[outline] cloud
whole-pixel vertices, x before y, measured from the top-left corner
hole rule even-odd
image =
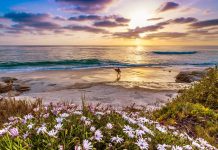
[[[164,28],[163,25],[159,24],[161,25],[158,24],[156,25],[154,25],[142,27],[138,27],[134,29],[129,29],[128,31],[124,32],[116,32],[112,35],[116,37],[127,38],[138,38],[140,33],[151,32],[157,31],[158,30]]]
[[[179,18],[171,19],[157,23],[156,26],[160,26],[163,27],[170,24],[182,24],[193,23],[199,21],[195,18],[191,17],[183,18],[185,17],[181,17]]]
[[[51,21],[53,19],[50,15],[46,14],[37,14],[21,12],[21,13],[12,12],[4,15],[5,18],[10,19],[15,22],[20,23],[20,25],[25,26],[27,26],[37,28],[49,30],[60,28],[60,25],[57,24]]]
[[[94,33],[108,33],[108,31],[106,31],[106,30],[93,27],[87,26],[82,26],[74,25],[70,25],[63,28],[66,29],[67,29],[75,31],[82,31]]]
[[[62,26],[54,22],[59,21],[66,21],[66,19],[62,17],[49,15],[50,14],[37,14],[22,12],[18,13],[14,12],[11,13],[8,13],[3,16],[4,18],[12,20],[12,21],[17,24],[10,25],[12,26],[6,28],[4,27],[4,31],[6,33],[14,34],[18,34],[27,32],[33,34],[44,34],[43,30],[44,31],[49,30],[47,31],[51,31],[54,33],[60,33],[67,32],[67,30],[72,31],[81,31],[93,33],[107,33],[109,32],[104,29],[102,29],[90,26],[70,25],[68,25]],[[100,16],[95,15],[89,15],[85,16],[85,15],[81,17],[81,15],[74,20],[94,19],[100,19]],[[3,27],[0,23],[0,28],[2,28]]]
[[[128,31],[126,32],[117,32],[113,33],[114,38],[115,37],[124,38],[138,38],[139,37],[139,33],[137,32],[132,31]]]
[[[67,19],[63,17],[59,16],[55,16],[57,17],[54,17],[54,20],[62,21],[66,21]]]
[[[172,24],[179,24],[192,23],[197,21],[197,19],[196,18],[188,17],[186,18],[182,17],[180,18],[172,19],[165,21],[157,23],[158,24],[142,27],[138,27],[134,29],[129,29],[128,31],[124,32],[117,32],[113,34],[115,37],[128,38],[138,38],[140,33],[153,32],[157,31],[164,28],[166,26]],[[159,35],[163,37],[172,36],[174,36],[170,34],[176,33],[174,34],[177,36],[181,36],[185,34],[182,34],[174,32],[163,32],[160,34]],[[150,37],[150,39],[152,35],[153,36],[157,35],[155,32],[155,34],[151,34]]]
[[[191,17],[186,17],[188,18],[180,17],[182,18],[177,18],[169,21],[172,23],[179,23],[177,24],[190,23],[196,22],[199,21],[195,18]]]
[[[125,18],[121,16],[115,15],[104,16],[94,15],[81,15],[77,16],[71,17],[67,20],[76,21],[97,21],[94,24],[95,26],[110,27],[123,26],[131,20],[126,18]]]
[[[95,15],[80,15],[75,17],[71,17],[67,20],[77,21],[81,21],[94,20],[100,20],[101,18],[101,16]]]
[[[105,20],[103,21],[99,21],[94,23],[94,26],[101,27],[115,27],[122,26],[126,26],[126,24],[118,23],[113,21]]]
[[[10,19],[15,22],[30,22],[34,21],[33,22],[37,21],[41,21],[46,19],[50,17],[49,16],[48,14],[36,14],[21,12],[22,13],[10,12],[12,13],[8,13],[4,15],[4,17]]]
[[[14,34],[29,33],[34,33],[34,30],[31,29],[21,24],[16,24],[12,25],[10,27],[6,27],[5,29],[5,33]]]
[[[5,27],[4,26],[3,24],[0,24],[0,29]]]
[[[179,4],[174,2],[165,2],[167,3],[163,3],[157,10],[159,12],[163,12],[178,8],[179,6]]]
[[[189,33],[201,35],[207,35],[214,34],[212,33],[207,30],[192,30],[190,31],[189,32]]]
[[[188,32],[192,34],[203,35],[217,35],[218,33],[218,27],[210,27],[205,29],[203,28],[198,28],[189,30]]]
[[[218,19],[215,19],[211,20],[199,21],[190,25],[192,26],[190,27],[197,28],[201,28],[214,26],[218,26]]]
[[[69,8],[76,11],[85,12],[94,12],[105,9],[108,5],[112,3],[115,0],[56,0],[56,2],[66,3],[67,5],[71,4],[73,7]]]
[[[116,20],[114,21],[121,23],[127,23],[131,20],[123,17],[118,17],[114,19]]]
[[[162,17],[157,17],[159,18],[150,18],[146,20],[148,21],[155,21],[163,19]]]
[[[161,39],[162,38],[178,38],[187,36],[187,33],[177,32],[158,32],[160,33],[155,33],[149,34],[144,38],[146,39],[150,39],[157,38]]]

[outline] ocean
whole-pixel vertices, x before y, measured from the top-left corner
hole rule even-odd
[[[218,46],[0,46],[0,72],[21,72],[26,71],[49,70],[66,70],[85,69],[90,68],[113,67],[135,67],[137,66],[144,67],[209,67],[218,64]]]

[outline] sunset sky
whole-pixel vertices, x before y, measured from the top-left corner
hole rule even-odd
[[[3,45],[218,45],[218,0],[174,0],[170,1],[162,0],[0,0],[0,44]]]

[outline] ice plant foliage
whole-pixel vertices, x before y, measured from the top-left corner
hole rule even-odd
[[[49,149],[68,150],[73,149],[77,150],[106,149],[122,149],[147,150],[151,149],[164,150],[193,150],[197,149],[204,150],[218,150],[202,138],[194,138],[185,133],[182,133],[174,127],[170,126],[164,126],[161,124],[146,117],[146,112],[138,110],[138,112],[124,111],[109,110],[104,108],[95,107],[87,107],[79,108],[73,104],[57,103],[59,104],[51,104],[47,106],[36,107],[32,112],[33,113],[23,116],[13,116],[8,118],[9,122],[5,123],[3,128],[0,129],[0,149],[25,149],[29,150],[38,148],[43,149]]]

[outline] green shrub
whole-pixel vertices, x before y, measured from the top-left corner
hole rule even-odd
[[[209,69],[207,76],[202,79],[199,83],[195,84],[191,87],[187,89],[183,90],[182,94],[181,94],[174,100],[181,101],[187,101],[193,103],[199,103],[209,108],[217,110],[218,108],[218,69],[214,68],[216,69]]]
[[[192,87],[184,90],[178,97],[174,99],[164,107],[157,111],[153,112],[153,118],[155,118],[162,123],[166,125],[171,125],[175,126],[181,130],[186,131],[189,135],[197,137],[203,137],[211,143],[218,146],[218,72],[217,68],[209,70],[207,76],[202,79],[199,83],[195,83]]]

